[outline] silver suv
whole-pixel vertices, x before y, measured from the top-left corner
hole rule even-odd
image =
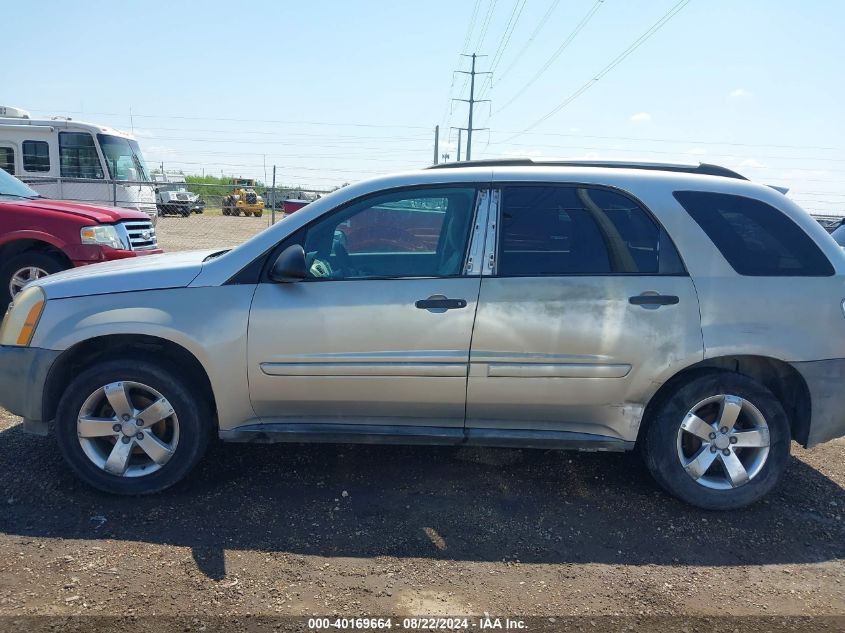
[[[139,494],[160,491],[184,477],[199,460],[213,434],[227,441],[412,443],[618,451],[639,448],[658,483],[681,500],[709,509],[737,508],[771,491],[787,465],[791,439],[809,447],[845,434],[845,283],[845,255],[823,228],[784,195],[718,166],[629,163],[542,163],[522,160],[455,164],[361,182],[324,197],[231,251],[177,253],[77,269],[34,282],[18,295],[3,322],[0,355],[0,405],[23,417],[25,431],[57,435],[59,449],[73,470],[90,485],[112,493]]]

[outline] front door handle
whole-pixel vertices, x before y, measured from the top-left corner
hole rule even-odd
[[[464,308],[468,305],[465,299],[451,299],[441,295],[435,295],[425,299],[415,301],[415,307],[419,309],[424,309],[439,313],[452,309],[459,309]]]
[[[679,303],[679,297],[674,295],[662,295],[654,293],[645,293],[640,295],[629,297],[629,303],[631,304],[653,309],[667,305],[675,305]]]

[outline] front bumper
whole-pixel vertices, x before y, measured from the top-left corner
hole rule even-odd
[[[0,406],[28,421],[41,422],[42,416],[43,393],[49,370],[61,352],[47,349],[28,347],[0,346]]]
[[[79,266],[96,263],[159,254],[164,252],[161,248],[154,249],[136,250],[113,249],[107,246],[78,244],[66,246],[66,251],[74,266]]]
[[[810,393],[811,403],[811,421],[806,446],[808,448],[830,440],[845,436],[845,359],[829,359],[825,360],[790,363],[804,378]]]

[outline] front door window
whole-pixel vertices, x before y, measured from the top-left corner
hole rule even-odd
[[[450,277],[460,275],[472,220],[476,190],[472,188],[438,188],[380,194],[352,204],[309,226],[305,231],[303,246],[307,256],[309,274],[312,279],[355,279],[429,277]]]

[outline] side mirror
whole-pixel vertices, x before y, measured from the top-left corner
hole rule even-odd
[[[306,257],[302,246],[297,243],[288,247],[279,255],[270,272],[270,277],[273,281],[281,283],[290,283],[297,282],[307,277]]]

